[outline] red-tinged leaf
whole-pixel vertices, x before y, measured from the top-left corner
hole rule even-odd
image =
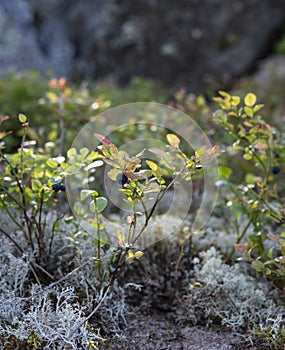
[[[96,133],[94,133],[95,138],[100,141],[100,142],[106,146],[110,146],[111,144],[111,142],[104,136],[100,134]]]
[[[178,147],[180,143],[180,140],[176,135],[172,134],[167,134],[167,139],[170,145],[174,147]]]

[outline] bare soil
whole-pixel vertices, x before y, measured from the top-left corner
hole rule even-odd
[[[242,345],[242,339],[236,335],[224,330],[211,330],[198,326],[179,326],[175,323],[170,314],[162,314],[145,315],[136,314],[133,319],[124,331],[125,331],[126,340],[117,342],[117,344],[113,344],[109,349],[129,349],[162,350],[216,350],[243,349],[246,347]]]

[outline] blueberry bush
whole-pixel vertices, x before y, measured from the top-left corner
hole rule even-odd
[[[254,93],[246,93],[244,97],[221,91],[211,104],[202,96],[188,95],[184,89],[167,98],[167,93],[152,82],[135,79],[127,88],[119,89],[107,83],[96,86],[83,84],[79,87],[69,86],[65,78],[44,80],[36,74],[27,75],[26,85],[17,77],[12,75],[0,81],[0,90],[9,87],[10,91],[6,98],[1,93],[0,146],[0,262],[0,320],[0,344],[3,349],[21,348],[44,349],[104,349],[123,340],[123,328],[133,316],[129,310],[139,311],[144,306],[176,309],[175,318],[178,324],[220,325],[245,336],[250,344],[266,344],[267,348],[281,349],[284,343],[285,233],[284,191],[283,184],[285,149],[283,131],[261,116],[263,106]],[[128,126],[106,136],[95,132],[92,137],[99,142],[95,149],[69,147],[80,126],[93,119],[94,115],[113,106],[138,100],[150,102],[155,94],[157,102],[164,102],[192,116],[203,128],[215,146],[209,149],[202,146],[195,151],[178,135],[170,130],[150,127],[156,122],[153,116],[143,115],[145,123],[138,127],[131,119]],[[149,247],[141,248],[145,235],[161,237],[163,229],[176,224],[176,218],[159,213],[159,207],[177,184],[194,182],[195,186],[202,187],[201,178],[208,161],[217,155],[219,163],[219,180],[216,184],[220,191],[217,207],[206,228],[194,233],[190,229],[193,212],[189,212],[182,225],[177,225],[176,234],[163,240],[158,239]],[[126,216],[121,212],[107,212],[109,203],[100,178],[105,171],[112,185],[130,209]],[[134,156],[118,147],[129,140],[150,137],[165,141],[165,148],[140,149]],[[67,198],[70,188],[79,194],[73,208],[69,207]],[[77,177],[80,170],[86,171],[86,179]],[[89,231],[82,225],[83,221],[88,223]],[[141,297],[143,301],[142,306],[137,305]]]

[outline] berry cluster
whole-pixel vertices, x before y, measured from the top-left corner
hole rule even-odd
[[[52,189],[56,192],[62,191],[65,192],[66,188],[64,184],[57,183],[52,185]]]

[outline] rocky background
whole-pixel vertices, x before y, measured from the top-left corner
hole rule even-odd
[[[231,80],[255,69],[256,63],[270,53],[275,43],[285,30],[285,0],[278,0],[126,0],[0,0],[0,75],[11,69],[18,70],[27,70],[34,69],[43,72],[51,71],[58,76],[64,75],[71,79],[98,79],[109,78],[120,83],[126,83],[134,76],[142,76],[157,79],[167,86],[172,87],[186,86],[188,90],[195,92],[205,91],[208,86],[226,85]]]

